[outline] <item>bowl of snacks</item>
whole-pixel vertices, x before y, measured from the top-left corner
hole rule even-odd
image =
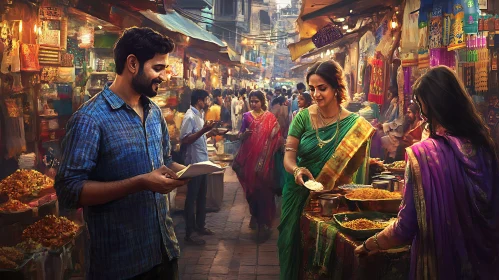
[[[405,171],[406,163],[405,161],[396,161],[390,164],[386,164],[385,167],[387,170],[393,173],[397,173],[397,174],[406,172]]]
[[[348,203],[350,210],[373,211],[381,212],[386,213],[398,213],[402,198],[401,194],[396,192],[391,192],[386,190],[369,188],[363,188],[361,189],[353,190],[352,192],[348,193],[345,197]]]
[[[383,213],[377,212],[358,212],[354,213],[344,213],[336,214],[332,217],[338,226],[340,231],[354,238],[359,239],[366,239],[381,231],[393,223],[397,220],[396,215],[392,214]]]

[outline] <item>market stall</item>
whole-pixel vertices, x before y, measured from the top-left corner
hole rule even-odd
[[[379,189],[374,189],[372,185],[347,185],[342,187],[337,191],[330,191],[312,192],[310,199],[302,215],[300,223],[304,252],[302,260],[301,279],[406,279],[409,271],[410,247],[405,247],[384,251],[360,260],[354,253],[355,247],[362,245],[362,241],[380,231],[394,221],[401,199],[400,193]]]

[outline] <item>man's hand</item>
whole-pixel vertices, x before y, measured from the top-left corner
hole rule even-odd
[[[177,180],[177,174],[165,166],[163,166],[151,172],[143,175],[144,188],[151,191],[166,194],[170,192],[176,188],[180,187],[186,184],[188,182],[185,180]]]
[[[208,121],[206,121],[202,129],[205,133],[213,129],[216,124],[216,122],[212,120]]]

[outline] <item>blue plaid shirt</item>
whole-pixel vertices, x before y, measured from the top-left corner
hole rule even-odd
[[[67,208],[77,208],[80,194],[85,181],[90,180],[104,182],[119,181],[150,172],[164,165],[168,166],[172,164],[170,153],[170,141],[166,123],[158,106],[146,97],[140,98],[144,105],[145,126],[141,123],[141,119],[132,108],[106,86],[104,90],[83,105],[71,118],[67,126],[67,132],[62,144],[62,160],[55,184],[60,205]],[[85,207],[84,212],[89,238],[86,249],[87,277],[91,279],[120,279],[129,278],[145,272],[162,262],[162,251],[166,253],[170,259],[179,258],[180,252],[168,206],[168,198],[161,194],[148,191],[142,191],[102,205]]]

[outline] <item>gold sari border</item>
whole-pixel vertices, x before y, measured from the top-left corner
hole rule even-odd
[[[323,184],[326,190],[330,190],[334,188],[336,183],[351,159],[365,142],[370,139],[374,133],[374,129],[370,123],[363,118],[359,118],[342,140],[329,160],[325,164],[317,178],[317,180]]]
[[[426,212],[426,204],[424,196],[423,181],[421,170],[419,163],[411,147],[407,147],[406,151],[411,170],[409,171],[414,179],[413,190],[414,202],[416,210],[419,232],[419,251],[417,255],[416,279],[437,279],[436,263],[434,251],[432,246],[433,242],[433,235],[432,233],[433,229],[432,225],[427,223]]]

